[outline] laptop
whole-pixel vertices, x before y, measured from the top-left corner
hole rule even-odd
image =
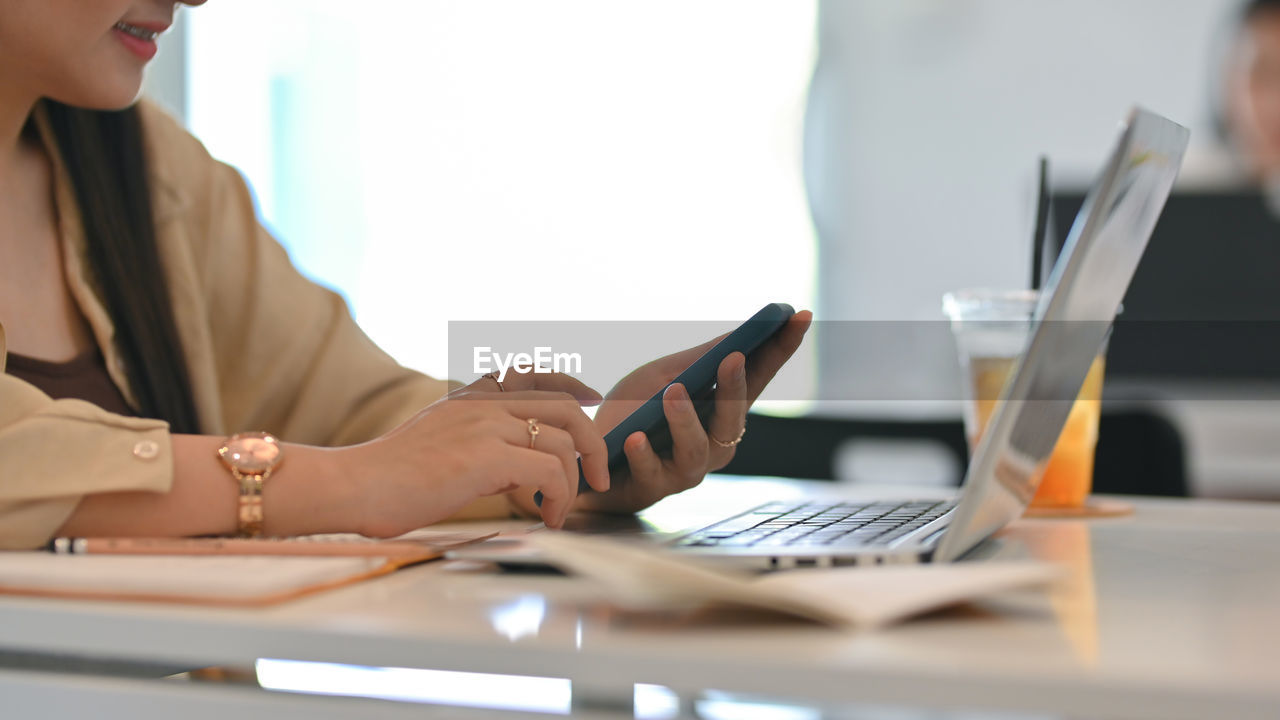
[[[972,456],[958,497],[948,501],[851,502],[820,498],[769,503],[727,518],[711,519],[669,541],[679,551],[765,568],[888,563],[949,562],[960,558],[1024,512],[1036,490],[1038,470],[1050,455],[1095,356],[1103,345],[1180,168],[1189,137],[1189,130],[1152,112],[1134,108],[1125,121],[1117,143],[1085,199],[1041,294],[1028,343],[1003,391],[1000,403]]]

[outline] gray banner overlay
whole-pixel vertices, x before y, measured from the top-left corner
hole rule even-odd
[[[736,322],[462,321],[449,323],[449,378],[471,383],[485,372],[515,373],[514,365],[536,363],[541,369],[561,371],[604,393],[634,369],[656,358],[694,346],[734,329]],[[810,368],[767,390],[763,400],[820,402],[829,401],[960,401],[964,398],[957,350],[950,321],[815,321],[805,342],[816,344],[823,369]],[[1280,321],[1159,320],[1153,321],[1122,319],[1115,323],[1107,352],[1107,389],[1135,384],[1161,390],[1162,395],[1176,397],[1183,387],[1195,387],[1188,399],[1212,397],[1214,387],[1223,387],[1223,398],[1240,399],[1239,386],[1280,386]],[[873,376],[872,367],[920,365],[920,353],[945,353],[956,370],[947,380],[881,386],[839,381],[843,378],[857,379],[860,373]],[[1060,336],[1095,335],[1076,324],[1061,323],[1047,330]],[[852,349],[847,358],[830,353],[830,349]],[[833,382],[818,383],[817,377],[836,378]]]

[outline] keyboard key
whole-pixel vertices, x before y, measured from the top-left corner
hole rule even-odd
[[[700,533],[713,532],[726,532],[735,533],[753,528],[761,523],[761,519],[752,514],[748,514],[732,518],[708,527],[698,532]]]
[[[751,514],[765,514],[778,515],[787,513],[796,509],[799,505],[793,502],[774,502],[759,507],[752,511]]]

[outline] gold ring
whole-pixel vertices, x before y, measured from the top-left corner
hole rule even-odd
[[[505,392],[505,388],[502,382],[499,378],[498,373],[494,372],[490,372],[485,374],[480,377],[485,378],[489,378],[493,380],[497,385],[500,392]]]
[[[716,438],[714,434],[708,431],[708,436],[717,446],[724,448],[731,448],[737,446],[742,440],[745,435],[746,429],[744,422],[743,428],[734,440],[730,441],[723,441]]]
[[[536,439],[540,432],[540,428],[538,424],[538,420],[535,418],[527,418],[529,438],[529,447],[531,450],[534,446]]]

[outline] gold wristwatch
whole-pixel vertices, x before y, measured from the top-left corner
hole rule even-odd
[[[262,534],[263,520],[262,491],[265,482],[273,471],[282,462],[282,449],[276,437],[264,432],[244,432],[227,437],[217,452],[221,460],[230,470],[239,486],[238,531],[242,537],[258,537]]]

